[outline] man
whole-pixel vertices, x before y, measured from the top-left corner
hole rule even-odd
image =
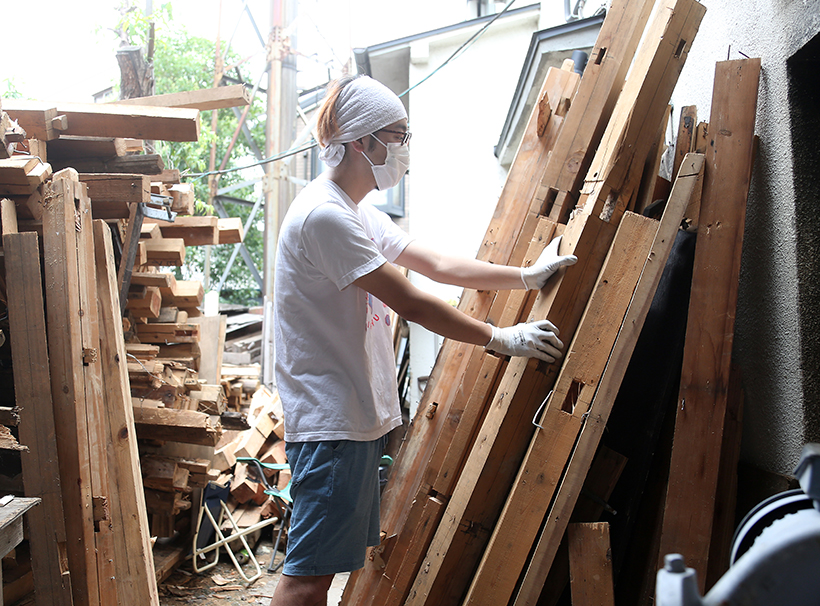
[[[320,112],[317,129],[322,151],[320,156],[331,169],[307,186],[294,201],[285,218],[278,245],[275,279],[276,383],[285,410],[286,452],[292,471],[293,511],[283,574],[270,606],[325,605],[333,574],[362,568],[367,546],[379,543],[379,501],[378,466],[389,431],[401,424],[388,307],[408,321],[415,322],[447,338],[484,346],[501,354],[535,357],[552,363],[562,355],[556,328],[547,320],[500,329],[470,317],[437,298],[418,289],[394,266],[393,262],[440,282],[479,289],[541,288],[552,273],[577,261],[574,256],[557,256],[558,239],[553,242],[531,268],[495,265],[472,259],[443,255],[413,240],[380,211],[360,202],[373,189],[386,190],[399,183],[409,164],[407,115],[400,99],[385,86],[367,77],[344,78],[332,85]]]

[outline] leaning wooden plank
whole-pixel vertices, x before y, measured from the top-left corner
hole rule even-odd
[[[549,163],[543,173],[536,197],[552,220],[563,223],[567,221],[596,150],[606,128],[654,4],[654,0],[616,0],[610,6],[587,64],[577,94],[573,99],[562,130]]]
[[[138,106],[134,107],[106,104],[59,103],[56,107],[56,114],[67,116],[68,125],[61,134],[83,136],[114,137],[172,141],[197,141],[199,132],[199,111],[195,109]],[[33,113],[39,116],[51,109],[47,103],[7,98],[4,102],[4,110],[13,118],[26,116]]]
[[[654,142],[656,133],[666,113],[669,101],[706,9],[696,0],[662,0],[657,6],[631,70],[586,177],[579,206],[584,205],[586,212],[607,218],[625,211],[637,190],[647,153]]]
[[[14,370],[15,398],[20,411],[19,438],[29,449],[21,455],[26,496],[42,498],[42,504],[28,513],[32,567],[37,588],[36,603],[40,605],[71,606],[71,576],[65,557],[67,547],[54,418],[51,393],[38,238],[36,233],[4,234],[3,241],[8,289],[9,326]]]
[[[106,420],[111,438],[108,449],[111,466],[109,497],[112,516],[117,522],[115,537],[115,560],[119,592],[134,603],[155,605],[159,603],[148,523],[140,470],[140,465],[126,363],[127,357],[123,335],[118,289],[110,231],[104,222],[98,220],[93,223],[100,329],[100,359],[103,372],[103,387],[106,405]]]
[[[569,526],[568,533],[572,602],[572,606],[614,606],[614,596],[612,562],[609,532],[609,524],[605,522],[599,523],[576,523]]]
[[[193,108],[201,111],[250,105],[250,93],[243,84],[228,86],[222,86],[213,88],[145,97],[140,97],[112,102],[118,105],[132,105]]]
[[[678,227],[689,200],[698,193],[704,160],[702,156],[693,154],[686,159],[678,176],[634,295],[611,355],[592,402],[592,407],[554,500],[546,516],[547,521],[536,543],[515,601],[516,606],[536,604],[587,472],[595,454],[602,433],[636,343],[673,244]]]
[[[52,394],[66,527],[68,563],[71,571],[74,605],[100,604],[92,499],[91,469],[84,384],[82,337],[78,320],[81,311],[77,269],[78,262],[75,235],[76,230],[75,217],[76,212],[74,187],[76,175],[69,172],[62,179],[58,174],[46,187],[46,198],[50,201],[43,208],[46,307],[48,320],[47,329]]]
[[[210,446],[215,446],[221,434],[221,427],[218,423],[214,426],[209,415],[196,411],[161,408],[145,407],[139,405],[139,401],[135,399],[133,407],[137,436],[141,438]]]
[[[103,391],[103,379],[99,351],[101,341],[99,320],[93,233],[90,203],[86,185],[78,181],[76,173],[70,173],[70,180],[73,187],[77,213],[74,232],[77,251],[76,277],[80,296],[80,313],[79,318],[83,360],[82,370],[84,383],[93,501],[95,505],[95,537],[97,554],[114,553],[116,521],[111,518],[109,460],[107,454],[108,444],[112,441],[106,415],[107,403]],[[113,558],[97,556],[99,592],[101,604],[117,604],[119,591],[116,562]],[[64,173],[62,179],[69,181],[68,174]]]
[[[683,553],[688,565],[705,574],[698,574],[700,590],[704,590],[714,509],[714,504],[727,402],[727,398],[746,204],[750,182],[754,145],[754,132],[760,68],[759,58],[717,63],[709,131],[711,139],[707,151],[700,221],[687,327],[674,441],[661,540],[660,558],[669,553]]]
[[[491,604],[509,601],[545,515],[589,411],[593,397],[648,256],[657,230],[658,222],[628,212],[624,217],[573,340],[568,347],[564,363],[552,392],[548,398],[525,457],[465,600],[469,604]]]

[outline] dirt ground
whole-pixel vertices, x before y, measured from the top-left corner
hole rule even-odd
[[[272,539],[264,535],[255,548],[255,555],[262,569],[262,576],[249,585],[241,578],[230,558],[223,552],[217,565],[210,569],[199,573],[194,573],[191,560],[187,560],[159,585],[160,601],[161,606],[177,606],[193,604],[203,606],[246,606],[250,604],[264,606],[268,605],[281,575],[281,566],[274,574],[266,571],[272,552]],[[348,574],[337,574],[329,591],[328,606],[338,606]],[[250,578],[256,571],[251,562],[243,564],[244,573]],[[283,553],[277,552],[276,565],[283,557]]]

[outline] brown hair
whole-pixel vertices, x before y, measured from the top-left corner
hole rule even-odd
[[[336,118],[336,102],[344,87],[354,80],[357,76],[346,76],[331,82],[328,86],[328,91],[323,104],[319,111],[316,129],[320,146],[324,147],[335,137],[339,130],[338,124]]]

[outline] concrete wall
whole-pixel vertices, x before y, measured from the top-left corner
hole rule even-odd
[[[697,105],[699,120],[708,120],[715,63],[728,58],[761,57],[762,69],[756,131],[761,140],[748,203],[733,356],[742,369],[746,398],[742,458],[762,468],[781,473],[791,473],[805,441],[817,435],[816,422],[815,369],[810,367],[816,334],[805,330],[816,322],[817,307],[800,306],[801,291],[817,281],[811,246],[800,246],[801,234],[816,227],[795,219],[799,214],[795,185],[794,157],[803,153],[792,144],[787,60],[820,31],[820,0],[766,2],[725,0],[704,2],[708,9],[673,97],[675,125],[682,105]]]
[[[509,107],[532,34],[538,27],[538,10],[532,10],[521,16],[500,19],[462,55],[421,86],[411,92],[410,130],[414,133],[411,148],[410,195],[412,208],[409,225],[411,235],[443,252],[475,257],[503,187],[505,175],[493,153]],[[471,28],[428,39],[421,45],[414,45],[410,69],[411,85],[421,80],[437,67],[476,30]],[[442,339],[411,323],[411,417],[414,413],[424,387],[417,380],[429,375]],[[456,303],[462,289],[439,285],[421,276],[410,274],[414,283],[444,299]]]

